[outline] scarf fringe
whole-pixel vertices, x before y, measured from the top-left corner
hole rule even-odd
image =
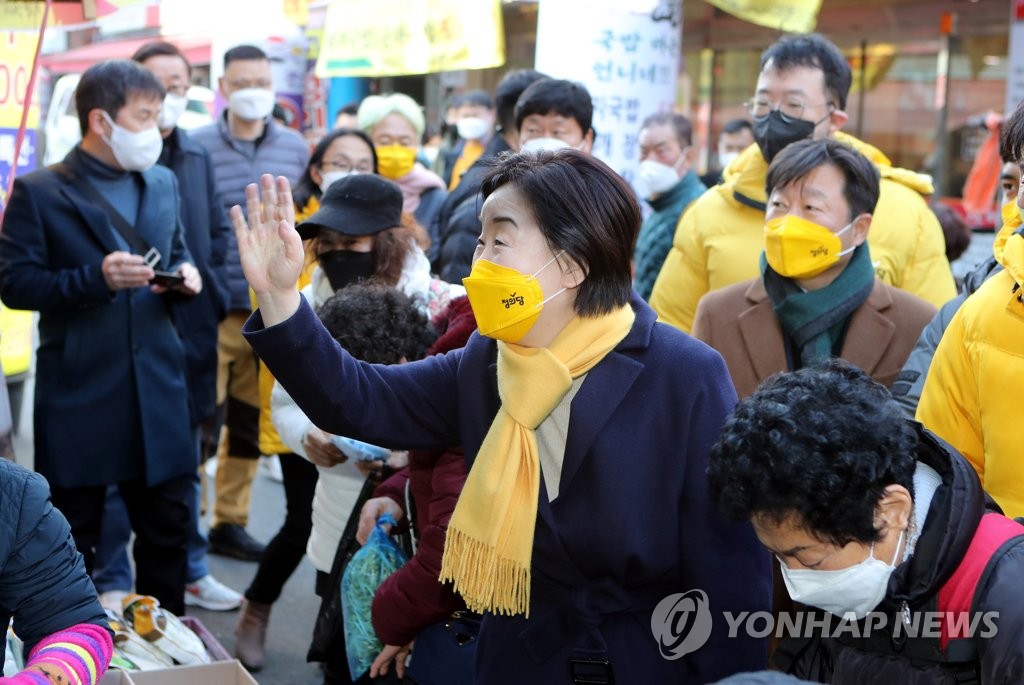
[[[512,559],[499,557],[494,547],[481,542],[462,531],[448,528],[439,578],[441,582],[452,581],[455,589],[463,598],[468,608],[479,613],[487,611],[498,614],[511,615],[522,614],[529,618],[530,588],[531,579],[530,568]]]

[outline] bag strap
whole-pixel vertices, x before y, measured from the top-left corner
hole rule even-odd
[[[970,636],[959,634],[965,631],[970,622],[961,621],[954,626],[947,619],[949,615],[960,617],[971,612],[983,574],[987,578],[994,564],[1002,555],[1004,544],[1016,538],[1024,539],[1024,526],[998,513],[991,512],[984,514],[964,556],[954,572],[938,591],[938,608],[942,612],[940,644],[944,654],[951,643]]]
[[[158,250],[150,245],[138,232],[109,202],[88,180],[80,176],[75,176],[76,185],[91,202],[105,212],[113,226],[137,254],[143,255],[147,265],[155,268],[162,258]]]

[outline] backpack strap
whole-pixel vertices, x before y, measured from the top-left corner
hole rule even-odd
[[[956,661],[965,660],[963,650],[970,649],[965,643],[975,644],[970,635],[970,629],[974,623],[971,611],[979,587],[983,587],[982,578],[986,579],[1005,550],[1001,549],[1007,543],[1020,537],[1016,542],[1024,541],[1024,526],[998,513],[985,513],[982,518],[963,558],[955,571],[938,591],[938,608],[943,614],[940,620],[940,645],[944,655],[957,656]]]

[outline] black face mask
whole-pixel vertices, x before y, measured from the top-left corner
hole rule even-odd
[[[762,117],[755,117],[753,124],[754,138],[766,161],[770,164],[777,153],[792,143],[809,138],[813,135],[817,123],[803,120],[785,119],[777,109]]]
[[[375,260],[373,252],[359,252],[348,250],[335,250],[319,254],[318,259],[320,265],[328,279],[331,286],[335,291],[340,290],[348,285],[373,277],[375,273]]]

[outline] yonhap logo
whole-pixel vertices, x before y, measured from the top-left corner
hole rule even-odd
[[[659,645],[660,654],[666,659],[671,660],[678,659],[701,648],[709,639],[712,629],[712,616],[707,595],[703,590],[695,589],[682,593],[672,594],[662,599],[652,612],[651,625],[652,632]]]

